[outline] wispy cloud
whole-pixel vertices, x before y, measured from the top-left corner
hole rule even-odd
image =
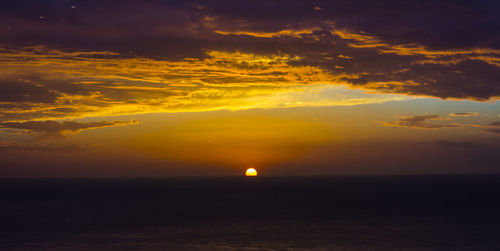
[[[77,133],[86,130],[107,127],[120,126],[125,125],[136,124],[140,123],[136,120],[132,120],[130,121],[113,121],[89,122],[85,123],[72,121],[64,121],[60,122],[56,121],[37,121],[15,122],[10,122],[0,123],[0,128],[18,129],[44,137],[61,137],[69,133]]]
[[[479,116],[479,113],[477,112],[460,112],[456,113],[450,113],[449,116],[454,117],[472,117]]]
[[[381,122],[385,126],[390,126],[407,127],[419,129],[435,129],[450,128],[459,127],[460,125],[453,123],[438,123],[430,122],[428,121],[444,120],[446,119],[438,115],[425,115],[421,116],[400,116],[398,120],[393,122]]]
[[[91,150],[96,146],[88,144],[76,144],[57,146],[42,144],[22,144],[17,142],[9,141],[2,141],[0,144],[0,152],[44,152],[63,153],[67,153],[87,151]]]
[[[309,35],[313,33],[314,31],[321,30],[321,28],[311,28],[309,29],[286,29],[273,32],[263,32],[255,31],[257,32],[249,31],[229,31],[215,30],[214,32],[218,34],[225,35],[243,35],[257,37],[265,38],[282,37],[292,37],[299,38],[303,35],[309,34]]]
[[[483,131],[489,133],[496,134],[500,135],[500,121],[497,121],[486,124],[473,124],[469,126],[483,128]]]

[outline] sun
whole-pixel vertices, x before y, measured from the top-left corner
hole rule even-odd
[[[256,169],[252,168],[248,168],[245,173],[246,176],[257,176],[257,172]]]

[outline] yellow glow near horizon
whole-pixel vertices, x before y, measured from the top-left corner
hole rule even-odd
[[[257,172],[256,169],[252,168],[248,168],[245,173],[246,176],[257,176]]]
[[[283,118],[282,116],[261,116],[262,111],[254,111],[252,112],[216,112],[209,114],[188,114],[180,116],[172,116],[179,122],[168,127],[164,117],[155,117],[153,124],[164,125],[153,128],[143,128],[148,132],[133,139],[130,143],[142,152],[156,158],[168,158],[172,160],[206,163],[213,163],[214,165],[243,166],[251,165],[258,166],[270,165],[302,156],[310,151],[312,147],[326,143],[336,138],[336,133],[327,125],[312,118],[294,117]],[[179,119],[186,116],[193,118],[183,121]],[[193,159],[192,152],[197,152],[197,158]],[[165,142],[177,142],[174,144],[165,144]],[[139,125],[145,127],[148,123]]]

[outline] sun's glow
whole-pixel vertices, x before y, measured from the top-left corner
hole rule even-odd
[[[246,176],[257,176],[257,172],[256,169],[252,168],[248,168],[245,173]]]

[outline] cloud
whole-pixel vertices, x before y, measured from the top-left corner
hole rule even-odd
[[[310,93],[323,89],[340,90],[339,83],[348,83],[342,79],[358,78],[360,76],[341,73],[335,75],[318,67],[296,64],[302,58],[285,54],[269,55],[261,55],[238,52],[206,51],[208,57],[203,59],[165,60],[156,60],[144,58],[115,58],[114,53],[101,53],[102,58],[88,57],[96,52],[67,52],[41,47],[14,49],[0,51],[0,55],[12,59],[0,63],[0,76],[4,75],[5,83],[0,79],[0,85],[5,87],[5,95],[0,97],[0,121],[72,119],[82,117],[159,112],[202,111],[221,109],[237,110],[241,109],[282,107],[284,103],[302,104],[304,106],[321,106],[316,100],[325,98],[320,96],[303,100],[301,92]],[[343,91],[331,96],[331,100],[324,100],[323,105],[347,105],[373,103],[405,99],[404,97],[362,94],[353,90],[351,95]],[[335,97],[342,95],[343,103]],[[290,100],[283,100],[283,96],[289,97]]]
[[[500,121],[496,121],[498,122],[491,122],[489,125],[489,126],[494,127],[500,127]]]
[[[454,117],[472,117],[479,116],[479,113],[477,112],[461,112],[457,113],[450,113],[449,116]]]
[[[495,134],[500,134],[500,128],[489,128],[491,129],[486,129],[487,132]]]
[[[438,115],[424,115],[422,116],[400,116],[398,121],[392,122],[382,122],[383,125],[386,126],[409,127],[419,129],[435,129],[450,128],[459,127],[459,125],[452,123],[440,124],[436,123],[428,122],[428,120],[444,120],[446,119]]]
[[[72,121],[64,121],[60,122],[56,121],[37,121],[15,122],[10,122],[0,123],[0,128],[17,129],[24,130],[30,133],[36,134],[45,137],[61,137],[69,133],[77,133],[85,130],[101,128],[134,124],[138,124],[139,122],[135,120],[129,121],[112,121],[90,122],[84,123]]]
[[[498,134],[500,135],[500,121],[495,121],[497,122],[492,122],[486,125],[475,125],[480,127],[487,128],[484,131],[489,133]]]
[[[124,1],[119,3],[90,0],[72,9],[69,3],[50,0],[40,3],[19,1],[0,4],[0,22],[4,24],[0,32],[0,122],[27,120],[71,119],[85,117],[156,112],[203,111],[222,109],[272,108],[281,95],[289,96],[313,85],[342,85],[371,91],[375,94],[398,94],[484,101],[500,97],[500,37],[497,13],[500,4],[495,2],[470,3],[414,1],[408,3],[392,0],[381,3],[366,0],[354,1],[257,1],[237,3],[233,1]],[[295,100],[305,106],[316,104]]]
[[[36,145],[0,145],[0,152],[45,152],[64,153],[68,153],[85,151],[89,151],[93,149],[93,146],[88,144],[74,144],[72,145],[58,146]]]
[[[473,127],[482,128],[482,132],[490,133],[495,134],[500,134],[500,121],[496,121],[486,124],[470,124],[469,126]]]
[[[292,37],[299,38],[304,35],[308,34],[312,34],[314,31],[321,30],[320,28],[313,28],[311,29],[297,29],[299,30],[289,29],[281,30],[274,32],[263,32],[241,31],[227,31],[215,30],[214,32],[218,34],[227,35],[243,35],[256,37],[263,38],[284,37]]]

